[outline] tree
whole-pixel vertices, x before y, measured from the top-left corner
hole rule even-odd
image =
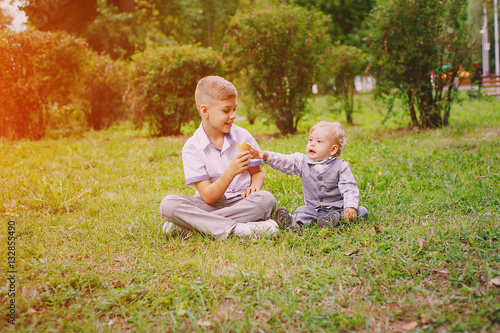
[[[346,115],[346,120],[349,125],[353,123],[354,98],[355,90],[354,81],[356,76],[363,74],[367,66],[367,62],[362,50],[353,46],[341,45],[337,44],[334,48],[332,48],[328,55],[327,65],[325,66],[326,76],[329,78],[334,77],[334,82],[336,94],[341,101]]]
[[[223,46],[222,41],[230,19],[238,9],[245,10],[256,7],[261,7],[280,0],[172,0],[168,1],[158,0],[84,0],[80,1],[58,0],[21,0],[22,4],[20,8],[26,12],[29,24],[43,31],[65,31],[87,39],[91,47],[98,52],[105,52],[111,55],[114,59],[121,58],[130,59],[131,54],[144,51],[148,45],[165,46],[177,43],[184,44],[198,43],[202,46],[220,50]]]
[[[129,96],[136,120],[139,125],[147,123],[152,133],[158,135],[179,135],[183,124],[199,118],[194,99],[194,94],[197,83],[202,77],[209,75],[220,75],[224,74],[224,68],[221,60],[213,50],[191,45],[163,47],[153,49],[149,49],[142,53],[133,56],[133,66],[131,77],[132,90]]]
[[[32,30],[28,30],[18,33],[7,30],[0,34],[0,71],[3,75],[0,84],[0,136],[16,139],[24,138],[39,139],[44,136],[50,114],[51,108],[56,105],[61,106],[70,102],[78,84],[78,79],[84,64],[87,46],[84,41],[62,33],[49,33]]]
[[[236,14],[231,21],[228,28],[228,44],[224,54],[232,57],[232,65],[235,71],[241,71],[245,77],[242,81],[247,81],[247,94],[253,94],[258,101],[262,103],[264,109],[275,121],[278,128],[283,134],[295,133],[300,119],[304,112],[307,100],[311,95],[311,87],[318,73],[318,69],[322,62],[330,45],[330,40],[327,33],[329,18],[315,10],[309,11],[300,7],[282,6],[275,8],[265,9],[247,13]]]
[[[125,107],[123,101],[125,91],[127,87],[127,79],[126,66],[122,62],[114,61],[107,55],[100,55],[89,49],[87,58],[86,65],[82,74],[82,84],[79,90],[79,96],[84,105],[83,110],[88,126],[94,130],[98,130],[108,127],[118,120],[124,117],[125,111]]]
[[[22,5],[20,7],[28,17],[28,22],[39,30],[44,31],[64,31],[87,39],[90,46],[99,52],[106,52],[114,58],[123,57],[128,59],[135,51],[135,46],[141,39],[140,35],[144,29],[143,25],[137,25],[137,17],[133,0],[92,0],[76,1],[62,0],[58,1],[50,0],[21,0]]]
[[[140,35],[136,17],[133,13],[124,12],[119,12],[118,7],[114,6],[108,6],[106,0],[97,0],[99,14],[89,25],[83,35],[87,40],[89,44],[95,51],[107,53],[114,59],[129,59],[136,49],[136,45],[140,43]]]
[[[166,36],[180,43],[198,43],[204,47],[211,47],[215,49],[221,49],[224,34],[231,17],[233,16],[238,8],[247,8],[247,4],[240,0],[181,0],[167,1],[155,0],[147,1],[143,0],[137,2],[137,10],[141,13],[139,19],[147,22],[156,26],[158,31],[162,32]]]
[[[28,18],[28,23],[34,26],[41,31],[64,31],[75,34],[79,36],[83,36],[87,28],[98,15],[97,8],[97,0],[84,0],[76,1],[62,0],[58,1],[50,0],[21,0],[21,4],[20,9],[24,11]]]
[[[208,47],[216,45],[221,48],[222,44],[221,42],[228,23],[230,19],[235,13],[238,6],[238,1],[205,0],[201,0],[201,6],[203,14],[203,22],[202,28],[203,34],[202,45]]]
[[[21,4],[20,9],[24,11],[28,17],[28,21],[38,29],[42,31],[64,31],[82,36],[88,27],[98,15],[98,4],[99,0],[82,0],[78,1],[62,0],[57,1],[51,0],[21,0]],[[135,11],[134,0],[106,0],[105,4],[114,6],[118,8],[119,12],[130,13]]]
[[[377,78],[378,93],[385,94],[396,91],[405,97],[413,126],[432,128],[448,125],[451,106],[454,98],[454,83],[462,69],[467,67],[471,62],[474,44],[471,40],[471,34],[466,23],[467,0],[421,0],[417,1],[397,0],[389,0],[376,8],[372,14],[369,23],[371,27],[369,42],[373,56],[372,71]]]
[[[355,35],[357,31],[361,26],[362,22],[367,18],[371,10],[375,4],[377,0],[290,0],[290,2],[304,7],[310,9],[316,8],[331,17],[331,24],[329,24],[329,32],[332,40],[338,40],[344,43],[353,44],[355,41]]]

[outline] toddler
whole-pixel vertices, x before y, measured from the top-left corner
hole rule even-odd
[[[344,130],[339,122],[330,122],[322,121],[311,127],[305,153],[296,153],[289,155],[285,155],[273,152],[263,151],[252,148],[250,152],[253,158],[262,159],[273,168],[289,175],[299,175],[302,179],[305,205],[298,207],[292,215],[288,211],[285,207],[280,207],[276,212],[276,222],[282,227],[290,225],[292,229],[299,229],[304,225],[308,226],[315,222],[320,226],[333,228],[338,225],[342,218],[352,221],[357,218],[364,218],[368,216],[367,208],[358,205],[359,201],[359,191],[355,180],[348,163],[338,158],[345,146],[346,139]]]

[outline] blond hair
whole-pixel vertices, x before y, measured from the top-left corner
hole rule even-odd
[[[330,135],[330,137],[334,143],[338,146],[338,150],[335,155],[336,157],[340,156],[345,147],[347,140],[346,135],[345,137],[345,132],[342,126],[339,122],[334,122],[320,121],[311,128],[309,132],[310,134],[317,130],[322,128],[327,130]]]
[[[200,112],[200,105],[212,105],[214,102],[224,100],[238,95],[238,91],[232,83],[219,76],[207,76],[199,80],[196,88],[195,95],[195,100],[197,108]]]

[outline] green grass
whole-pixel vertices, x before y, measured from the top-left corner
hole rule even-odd
[[[166,194],[194,195],[194,188],[185,186],[180,153],[187,136],[172,138],[152,138],[126,125],[99,132],[80,132],[68,137],[31,142],[0,142],[1,193],[0,210],[2,224],[0,236],[2,276],[0,330],[15,330],[7,321],[8,287],[7,282],[7,221],[16,220],[16,331],[113,331],[260,332],[398,331],[411,322],[417,322],[416,332],[477,331],[500,331],[500,288],[487,282],[500,275],[500,103],[495,100],[465,100],[453,108],[450,126],[444,129],[423,131],[400,129],[402,123],[393,119],[383,124],[383,105],[364,94],[354,116],[356,126],[346,126],[349,142],[343,158],[350,162],[361,191],[361,203],[370,210],[369,220],[344,225],[331,233],[312,228],[299,235],[284,232],[280,240],[251,240],[235,238],[219,241],[197,235],[166,237],[160,233],[159,203]],[[286,153],[304,150],[307,127],[321,119],[345,119],[325,97],[314,100],[313,115],[304,118],[297,135],[284,137],[274,135],[273,125],[240,123],[255,134],[261,148]],[[264,167],[267,176],[265,188],[274,194],[279,204],[292,210],[302,204],[301,180]]]

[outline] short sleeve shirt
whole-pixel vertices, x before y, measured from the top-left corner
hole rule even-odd
[[[250,133],[245,129],[233,124],[229,133],[225,135],[224,141],[222,149],[217,148],[210,140],[201,125],[195,132],[192,137],[188,139],[183,148],[182,152],[182,156],[184,172],[187,185],[193,185],[197,182],[209,179],[212,184],[218,179],[231,161],[238,153],[238,143],[245,142],[249,144],[256,149],[260,149],[256,141]],[[225,197],[230,198],[239,195],[249,187],[251,182],[251,176],[247,170],[241,177],[241,173],[235,177],[225,192]],[[249,163],[250,167],[261,165],[264,161],[254,159]],[[195,195],[200,195],[197,191]]]

